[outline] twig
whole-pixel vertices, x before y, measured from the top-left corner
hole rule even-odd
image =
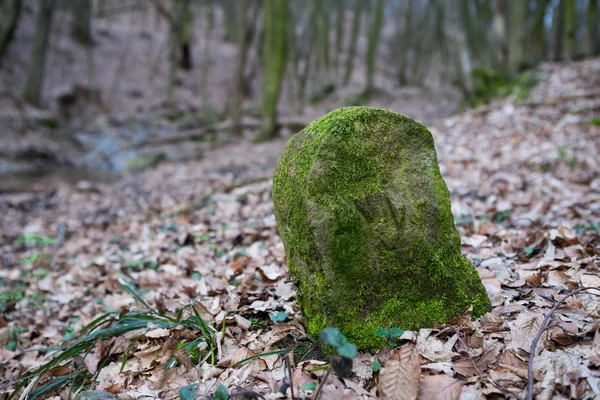
[[[292,353],[288,353],[286,356],[285,361],[286,366],[290,381],[290,385],[291,399],[294,400],[294,388],[292,376],[291,364],[290,357],[293,357],[293,351]]]
[[[527,400],[533,400],[534,396],[534,379],[533,364],[535,355],[535,351],[538,343],[543,333],[546,329],[549,322],[553,315],[560,305],[564,303],[567,299],[574,295],[595,288],[583,287],[570,292],[567,294],[554,305],[550,311],[546,314],[537,334],[532,343],[530,351],[528,367],[528,381]]]
[[[332,368],[331,367],[331,361],[325,375],[313,397],[313,400],[318,400],[319,396],[323,386],[324,386],[328,377],[331,372]]]

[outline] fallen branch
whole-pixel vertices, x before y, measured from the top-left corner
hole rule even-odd
[[[577,94],[559,97],[552,98],[542,101],[529,101],[525,102],[517,103],[519,105],[523,105],[531,107],[548,106],[554,106],[564,102],[581,99],[585,99],[589,98],[600,97],[600,92],[594,91],[590,92],[585,92]]]
[[[133,144],[125,148],[125,150],[134,149],[150,146],[156,146],[204,139],[209,134],[233,129],[233,123],[230,119],[215,124],[197,129],[182,131],[168,136],[155,138]],[[300,130],[308,125],[308,121],[290,119],[288,120],[280,120],[277,124],[277,129],[287,128],[295,132]],[[247,120],[241,122],[241,129],[258,129],[260,126],[260,120]]]
[[[569,298],[574,295],[595,288],[583,287],[570,292],[557,302],[549,312],[545,316],[538,332],[532,343],[530,351],[528,366],[528,381],[527,400],[533,400],[534,396],[534,377],[533,366],[536,348],[539,341],[542,335],[546,329],[549,322],[553,315],[559,307],[562,304]]]

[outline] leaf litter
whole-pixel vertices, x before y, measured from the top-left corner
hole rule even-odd
[[[64,398],[83,389],[111,394],[121,399],[172,398],[215,395],[218,391],[281,398],[310,398],[321,383],[321,398],[455,399],[504,398],[592,398],[600,395],[600,283],[600,127],[587,123],[600,110],[600,94],[589,96],[590,88],[600,88],[600,62],[590,60],[567,65],[545,64],[539,68],[540,82],[526,102],[516,103],[508,98],[433,124],[441,170],[451,191],[455,220],[463,238],[463,251],[479,270],[494,310],[472,321],[470,312],[430,329],[402,333],[376,354],[361,353],[356,356],[349,379],[326,374],[328,359],[306,335],[273,216],[270,178],[285,139],[251,147],[244,143],[226,145],[196,163],[168,164],[112,184],[65,186],[39,191],[33,196],[1,195],[0,204],[2,215],[0,281],[0,399],[13,395]]]

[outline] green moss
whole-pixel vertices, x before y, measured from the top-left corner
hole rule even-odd
[[[137,155],[127,161],[124,169],[128,172],[137,172],[145,169],[154,167],[168,158],[164,152],[145,152]]]
[[[470,100],[473,106],[478,106],[486,103],[493,99],[501,98],[511,96],[517,101],[525,99],[529,96],[529,91],[538,84],[538,78],[532,72],[525,72],[510,79],[505,71],[497,70],[490,70],[482,68],[474,68],[473,75],[475,89],[472,97]]]
[[[591,119],[587,122],[591,125],[594,125],[600,127],[600,117],[596,117]]]
[[[306,318],[308,332],[315,338],[324,327],[335,326],[362,349],[378,349],[385,341],[373,334],[378,328],[399,327],[406,330],[428,327],[461,314],[473,303],[476,316],[490,309],[489,301],[475,269],[460,253],[460,237],[454,226],[448,190],[440,174],[432,136],[425,127],[408,118],[390,111],[364,107],[349,107],[334,111],[318,119],[290,140],[281,158],[274,177],[273,197],[279,230],[286,249],[290,271],[297,283],[301,295],[299,301]]]

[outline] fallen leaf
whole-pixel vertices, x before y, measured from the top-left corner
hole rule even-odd
[[[466,377],[476,376],[480,376],[487,370],[489,366],[495,363],[499,354],[503,347],[503,345],[496,343],[481,355],[477,357],[464,359],[452,363],[454,371]]]
[[[416,399],[420,388],[420,368],[419,353],[416,348],[412,343],[408,343],[396,350],[392,356],[387,361],[385,365],[380,372],[378,387],[380,398],[384,400],[405,400]]]
[[[435,375],[425,376],[421,378],[421,384],[418,399],[427,400],[456,400],[460,398],[463,386],[462,382],[451,377],[445,374]]]

